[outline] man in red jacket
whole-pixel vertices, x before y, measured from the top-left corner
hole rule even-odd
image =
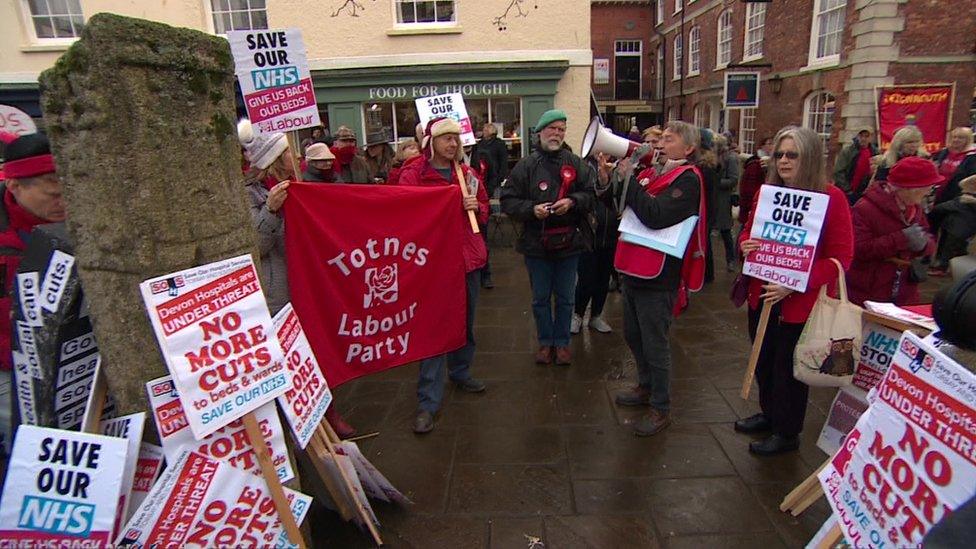
[[[420,434],[429,432],[434,428],[433,417],[440,407],[443,398],[446,366],[451,380],[464,392],[479,393],[485,391],[485,384],[472,377],[469,370],[475,351],[473,328],[476,304],[480,286],[480,270],[485,264],[487,257],[487,249],[481,236],[470,229],[467,211],[475,212],[480,225],[486,224],[489,216],[489,204],[487,192],[469,167],[461,165],[461,169],[469,189],[469,196],[465,197],[457,213],[465,217],[464,223],[465,237],[463,252],[466,276],[466,325],[467,342],[465,346],[455,351],[421,361],[418,385],[418,409],[413,428],[414,432]],[[427,186],[459,184],[456,167],[461,145],[460,139],[461,127],[455,120],[447,118],[435,118],[427,124],[423,141],[423,153],[419,160],[403,166],[399,179],[399,185]]]

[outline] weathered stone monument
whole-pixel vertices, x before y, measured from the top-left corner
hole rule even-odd
[[[89,20],[80,39],[40,78],[43,112],[67,203],[69,233],[74,241],[77,261],[107,379],[121,415],[148,409],[144,382],[168,374],[140,296],[139,283],[148,278],[256,250],[242,182],[239,146],[235,131],[234,68],[227,40],[196,31],[107,14],[97,14]]]

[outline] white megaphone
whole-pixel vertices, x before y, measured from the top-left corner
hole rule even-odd
[[[623,158],[631,155],[641,144],[616,135],[600,123],[599,117],[593,117],[585,133],[581,148],[581,157],[585,158],[594,153],[605,153],[616,158]]]

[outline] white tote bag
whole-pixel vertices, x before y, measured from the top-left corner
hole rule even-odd
[[[862,340],[862,308],[849,302],[844,271],[839,261],[831,258],[839,270],[838,284],[840,299],[835,299],[826,295],[827,285],[821,287],[818,298],[805,325],[795,349],[794,358],[794,378],[810,386],[835,387],[850,385],[853,377]]]

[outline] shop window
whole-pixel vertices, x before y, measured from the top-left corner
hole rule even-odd
[[[739,132],[739,143],[740,151],[750,155],[754,154],[755,146],[755,132],[756,108],[750,108],[748,109],[740,109]]]
[[[208,0],[210,5],[214,30],[215,34],[225,34],[229,31],[267,29],[268,25],[266,0]]]
[[[615,99],[619,100],[640,99],[641,95],[642,47],[642,40],[616,40],[615,45]]]
[[[724,68],[731,62],[732,54],[732,14],[731,10],[725,10],[718,19],[717,40],[717,51],[716,68]]]
[[[700,27],[697,26],[692,28],[689,34],[689,59],[688,76],[695,76],[700,74],[700,48],[701,44],[700,35]]]
[[[26,0],[25,2],[35,37],[46,42],[53,39],[71,40],[79,37],[84,26],[84,18],[79,0]]]
[[[766,3],[748,3],[746,6],[746,22],[743,61],[747,61],[757,59],[763,57],[763,48],[764,30],[766,11]]]
[[[694,109],[694,126],[701,128],[711,128],[711,106],[707,103],[698,103]]]
[[[680,34],[675,37],[673,44],[673,79],[677,80],[682,77],[682,66],[684,61],[683,52],[682,36]]]
[[[396,5],[397,23],[402,25],[423,24],[437,24],[454,23],[456,19],[455,14],[456,10],[454,1],[435,0],[397,0]]]
[[[811,93],[804,102],[804,126],[812,129],[818,133],[823,141],[824,149],[824,155],[828,156],[828,146],[832,131],[833,121],[835,106],[835,99],[833,95],[825,91],[817,91]]]
[[[827,64],[835,62],[839,62],[839,58],[843,33],[843,26],[847,0],[814,0],[814,12],[812,22],[809,64]]]

